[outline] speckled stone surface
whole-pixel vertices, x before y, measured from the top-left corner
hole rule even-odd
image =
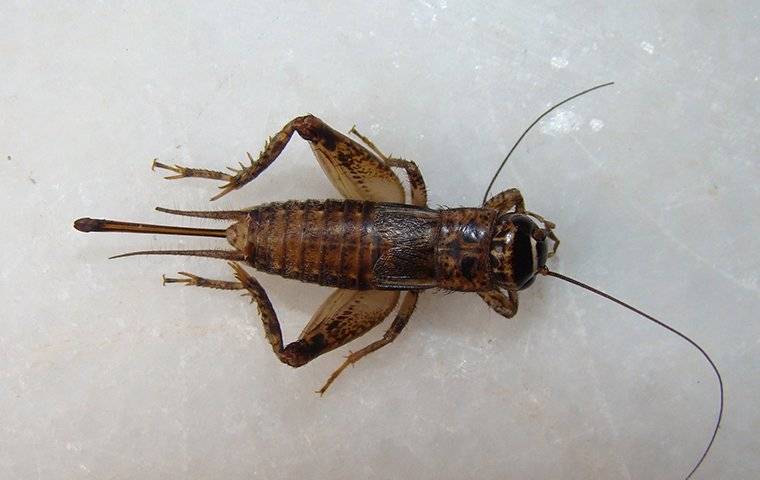
[[[694,479],[748,479],[760,470],[759,272],[760,196],[760,47],[757,2],[639,2],[628,6],[606,2],[429,2],[214,2],[97,3],[67,2],[4,3],[0,8],[0,219],[0,478],[229,479],[498,479],[682,479],[699,456],[711,433],[718,400],[715,378],[700,355],[680,339],[615,306],[557,280],[543,278],[522,294],[519,315],[508,321],[491,312],[476,295],[426,293],[400,339],[346,371],[323,399],[313,394],[346,353],[368,342],[367,338],[295,370],[279,363],[267,344],[253,306],[237,294],[161,285],[161,275],[183,270],[213,278],[230,278],[229,268],[220,261],[171,257],[106,260],[112,254],[147,248],[207,248],[223,244],[213,239],[79,234],[70,225],[80,216],[208,226],[216,223],[171,218],[152,207],[230,209],[274,200],[336,197],[305,143],[296,137],[273,167],[248,187],[209,205],[218,183],[200,180],[167,182],[149,168],[152,160],[218,169],[241,161],[291,118],[310,111],[344,132],[354,124],[387,152],[417,161],[427,180],[431,205],[477,206],[492,173],[520,132],[547,106],[585,88],[610,80],[618,83],[565,106],[537,126],[515,153],[496,186],[522,188],[528,207],[554,221],[563,246],[548,266],[609,290],[689,334],[713,355],[726,380],[727,415],[712,452]],[[295,338],[329,290],[259,274],[283,322],[286,340]]]

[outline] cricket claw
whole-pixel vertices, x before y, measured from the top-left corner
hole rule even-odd
[[[255,297],[250,292],[246,292],[241,294],[241,297],[250,297],[250,302],[251,304],[255,303]]]
[[[238,183],[236,179],[238,177],[233,177],[227,184],[217,187],[223,191],[220,192],[209,200],[214,201],[222,197],[232,191],[238,188]]]
[[[178,275],[182,275],[188,278],[177,278],[167,277],[164,275],[162,275],[163,285],[165,285],[168,283],[183,283],[189,286],[198,285],[200,277],[186,272],[178,272]]]
[[[156,159],[154,159],[151,168],[154,172],[156,168],[172,171],[177,173],[177,175],[172,175],[164,177],[166,179],[175,179],[184,178],[188,176],[188,170],[184,167],[175,164],[174,166],[167,165],[160,162]]]

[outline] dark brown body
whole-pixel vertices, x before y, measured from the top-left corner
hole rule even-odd
[[[401,204],[348,200],[309,200],[267,204],[253,208],[248,213],[248,218],[230,229],[234,231],[232,241],[244,254],[247,262],[258,270],[321,285],[356,290],[417,290],[435,287],[463,291],[482,291],[492,288],[489,258],[492,230],[497,210],[484,208],[469,208],[438,210]],[[242,228],[246,228],[244,242],[239,236]]]

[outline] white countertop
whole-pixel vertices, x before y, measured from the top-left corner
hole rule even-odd
[[[694,479],[747,479],[760,471],[760,342],[760,216],[760,39],[758,2],[648,2],[627,6],[597,2],[493,2],[476,7],[435,0],[412,2],[329,2],[317,8],[304,2],[162,2],[162,6],[54,2],[0,7],[0,192],[0,280],[0,478],[451,479],[680,479],[690,470],[711,435],[718,399],[716,380],[703,358],[681,339],[612,304],[554,279],[541,278],[520,296],[520,311],[512,321],[497,316],[475,295],[425,293],[400,339],[346,371],[323,399],[313,394],[346,353],[381,335],[382,330],[296,370],[279,363],[266,341],[254,307],[234,293],[161,285],[161,275],[182,270],[213,278],[231,277],[223,261],[175,257],[146,257],[108,261],[107,256],[135,249],[220,246],[214,239],[77,233],[71,223],[79,216],[206,226],[217,223],[174,218],[152,208],[234,209],[275,200],[337,197],[304,142],[296,136],[275,165],[246,188],[209,204],[218,182],[195,180],[167,182],[149,168],[152,160],[219,169],[243,160],[291,118],[310,111],[343,132],[355,124],[385,151],[417,161],[427,181],[431,206],[477,206],[494,170],[521,131],[548,105],[595,84],[613,80],[617,84],[576,100],[542,122],[519,147],[497,183],[497,190],[520,187],[529,208],[554,221],[563,245],[548,266],[618,295],[691,336],[713,356],[726,381],[726,414],[714,448]],[[257,273],[282,320],[286,341],[295,337],[330,290]]]

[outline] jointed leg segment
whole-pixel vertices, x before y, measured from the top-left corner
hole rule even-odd
[[[548,237],[553,241],[553,245],[552,249],[547,256],[551,257],[555,255],[559,245],[560,241],[556,235],[553,230],[557,226],[552,222],[547,220],[541,216],[535,213],[527,211],[527,214],[535,218],[543,224]]]
[[[299,339],[288,344],[284,344],[279,321],[272,305],[263,287],[245,270],[237,263],[229,262],[237,281],[227,281],[206,279],[186,272],[179,272],[184,278],[164,278],[164,283],[183,283],[190,286],[197,286],[228,290],[246,290],[256,304],[263,324],[265,335],[274,352],[282,362],[297,368],[322,354],[336,348],[361,335],[383,320],[396,304],[399,293],[391,291],[338,291],[329,297],[314,319],[304,330]],[[329,386],[346,367],[368,354],[393,341],[405,326],[416,305],[418,292],[408,292],[405,296],[397,316],[383,338],[350,355],[344,364],[333,373],[319,392],[323,394]]]
[[[390,156],[387,156],[380,151],[369,138],[361,134],[354,125],[349,132],[355,135],[361,140],[380,158],[384,161],[387,166],[391,167],[404,169],[409,180],[411,191],[411,204],[418,206],[427,206],[427,193],[424,179],[418,167],[415,162]]]
[[[342,365],[331,374],[322,388],[317,392],[322,396],[336,378],[350,365],[356,362],[366,355],[375,351],[392,342],[404,328],[415,308],[419,293],[417,292],[407,292],[404,297],[396,317],[382,338],[366,346],[359,351],[350,353],[346,358]]]
[[[533,217],[543,224],[547,235],[554,242],[549,257],[553,256],[556,252],[559,245],[560,241],[553,231],[555,224],[539,215],[535,213],[526,210],[523,198],[519,190],[515,188],[511,188],[496,195],[487,200],[484,206],[488,208],[493,208],[502,211],[508,211],[514,208],[515,213],[525,214]]]
[[[202,178],[225,181],[224,185],[220,186],[221,192],[211,198],[214,200],[252,181],[274,162],[295,132],[309,143],[317,159],[330,180],[345,198],[404,203],[404,192],[397,176],[392,172],[391,167],[397,167],[405,169],[409,177],[412,188],[411,198],[413,204],[423,206],[427,201],[424,182],[417,166],[412,162],[402,159],[386,158],[379,152],[380,160],[362,146],[331,128],[319,119],[311,115],[307,115],[290,120],[277,134],[270,138],[256,160],[248,153],[249,165],[240,164],[240,168],[230,168],[231,173],[211,170],[167,165],[155,160],[152,167],[175,172],[167,179],[188,178]],[[370,141],[365,139],[370,149],[378,151]]]
[[[282,362],[294,366],[303,365],[316,356],[308,356],[309,344],[302,339],[292,343],[284,347],[279,321],[270,301],[263,287],[237,263],[229,262],[238,281],[227,281],[207,279],[185,272],[178,273],[188,278],[164,278],[164,283],[184,283],[190,286],[198,286],[229,290],[247,290],[252,299],[251,301],[256,303],[264,327],[265,335],[274,352]]]
[[[506,296],[501,290],[490,290],[492,291],[478,292],[478,294],[492,309],[506,318],[511,318],[516,314],[518,307],[518,293],[515,291],[508,291]]]
[[[525,213],[525,206],[523,198],[520,191],[516,188],[512,188],[499,193],[488,200],[483,206],[487,208],[492,208],[501,211],[508,211],[514,208],[516,213]]]
[[[227,181],[227,183],[219,187],[222,191],[211,199],[215,200],[232,191],[239,188],[254,179],[272,163],[280,154],[298,126],[298,122],[305,117],[300,117],[291,121],[279,132],[268,140],[259,156],[258,160],[254,160],[250,153],[246,153],[251,164],[247,166],[240,163],[240,168],[228,168],[233,174],[210,170],[184,167],[176,165],[169,166],[154,160],[153,166],[178,173],[165,178],[172,179],[193,177]]]
[[[203,287],[226,290],[239,290],[244,289],[243,283],[229,281],[215,280],[203,278],[193,274],[185,272],[178,272],[179,275],[186,277],[187,278],[174,278],[163,276],[163,284],[172,283],[182,283],[188,286],[196,286]]]

